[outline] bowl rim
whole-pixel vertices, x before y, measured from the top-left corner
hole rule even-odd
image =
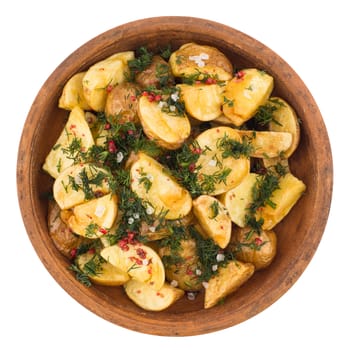
[[[331,204],[333,183],[333,168],[331,148],[326,128],[323,119],[314,99],[306,86],[294,70],[277,54],[259,41],[236,29],[214,21],[196,17],[176,16],[161,16],[145,18],[133,21],[117,26],[98,35],[84,44],[67,57],[51,74],[44,83],[38,93],[31,107],[24,124],[17,155],[17,174],[16,172],[18,201],[25,228],[36,253],[46,268],[60,286],[77,301],[88,309],[106,320],[126,328],[144,333],[167,336],[185,336],[203,334],[219,330],[233,326],[259,313],[279,299],[297,280],[310,262],[322,237],[327,222]],[[316,169],[315,180],[317,185],[316,202],[318,212],[322,214],[314,222],[316,227],[312,245],[307,251],[300,251],[300,259],[296,260],[286,272],[285,283],[265,298],[264,302],[257,306],[252,303],[245,306],[241,313],[225,314],[214,325],[209,325],[211,310],[205,310],[187,313],[185,318],[182,314],[174,313],[170,318],[158,320],[156,316],[152,319],[143,314],[133,315],[121,309],[115,314],[109,310],[107,300],[101,300],[93,290],[87,291],[85,287],[79,284],[71,274],[67,274],[66,267],[56,264],[55,253],[39,239],[38,233],[45,234],[40,226],[35,209],[37,194],[33,192],[33,178],[32,173],[28,171],[33,160],[33,146],[37,135],[35,125],[40,122],[41,115],[37,112],[45,103],[47,97],[59,74],[64,74],[67,78],[76,72],[70,71],[70,63],[77,57],[84,58],[89,51],[97,52],[99,46],[120,40],[135,28],[141,27],[147,24],[149,31],[159,29],[185,31],[189,26],[193,30],[201,31],[204,26],[213,36],[221,34],[225,35],[225,40],[231,40],[233,45],[240,50],[240,55],[251,55],[253,45],[258,47],[259,54],[267,53],[275,58],[274,64],[283,66],[286,75],[290,75],[303,91],[308,102],[304,109],[312,111],[315,119],[315,132],[319,133],[319,137],[315,141],[314,147],[320,151],[315,154]],[[194,322],[192,317],[199,312],[202,322]],[[94,62],[100,59],[95,57]]]

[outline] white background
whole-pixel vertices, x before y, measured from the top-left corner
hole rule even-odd
[[[230,1],[148,1],[88,1],[18,1],[1,1],[0,10],[0,47],[1,155],[1,228],[0,349],[91,349],[122,348],[121,342],[130,349],[189,348],[210,349],[214,348],[275,349],[350,349],[349,321],[350,303],[348,248],[350,244],[350,231],[348,221],[349,184],[347,166],[349,134],[349,44],[350,27],[348,13],[345,8],[347,1],[272,1],[268,0]],[[125,329],[105,321],[84,308],[63,291],[44,268],[32,247],[24,228],[18,207],[15,176],[18,144],[26,116],[39,89],[51,72],[73,51],[88,40],[109,29],[132,20],[159,15],[185,15],[205,18],[223,23],[246,33],[268,46],[288,62],[305,82],[318,104],[328,129],[332,145],[335,171],[332,208],[324,236],[312,261],[302,276],[286,294],[268,309],[240,325],[214,333],[194,337],[172,338],[146,335]]]

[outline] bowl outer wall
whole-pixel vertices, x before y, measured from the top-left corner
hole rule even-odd
[[[28,235],[37,254],[54,279],[76,300],[91,311],[109,321],[124,327],[144,333],[170,336],[203,334],[226,328],[244,321],[260,312],[280,298],[298,279],[312,258],[323,234],[329,213],[332,193],[333,173],[331,150],[327,132],[320,112],[311,94],[300,78],[288,64],[269,48],[245,34],[225,25],[203,19],[188,17],[156,17],[124,24],[99,35],[79,48],[64,60],[49,77],[40,90],[30,110],[25,123],[18,151],[17,170],[18,199],[23,219]],[[47,201],[45,194],[51,191],[52,181],[41,169],[45,157],[63,128],[67,112],[58,109],[57,102],[64,85],[74,73],[85,70],[94,63],[114,53],[127,50],[133,50],[145,44],[152,50],[170,43],[174,48],[191,41],[217,47],[226,54],[236,67],[256,67],[272,74],[275,79],[274,94],[283,98],[293,106],[301,120],[301,144],[289,162],[293,173],[307,184],[307,192],[285,220],[275,228],[278,235],[278,252],[274,262],[268,269],[257,273],[233,295],[227,298],[224,304],[208,310],[202,308],[203,294],[193,303],[184,298],[165,311],[159,313],[144,311],[133,304],[124,294],[122,288],[100,287],[85,288],[66,267],[70,264],[55,248],[48,234],[46,219],[47,211]]]

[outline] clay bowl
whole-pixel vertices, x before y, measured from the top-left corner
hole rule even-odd
[[[33,246],[42,262],[60,286],[81,304],[99,316],[118,325],[144,333],[173,336],[195,335],[211,332],[233,326],[248,319],[267,308],[285,293],[298,279],[314,255],[323,233],[329,212],[333,180],[331,152],[326,129],[317,105],[307,88],[299,77],[285,61],[261,43],[242,33],[224,25],[206,20],[186,17],[160,17],[141,20],[119,26],[96,37],[73,52],[49,77],[37,95],[26,120],[19,148],[17,170],[18,197],[25,226]],[[290,160],[291,172],[306,183],[307,191],[285,220],[275,228],[278,235],[278,253],[272,265],[267,269],[257,273],[234,294],[226,298],[224,303],[208,310],[203,309],[203,296],[199,296],[194,302],[184,298],[165,311],[159,312],[148,312],[141,309],[128,299],[121,288],[94,286],[88,289],[79,283],[67,268],[69,262],[56,249],[48,234],[46,219],[48,203],[45,194],[51,191],[52,179],[41,170],[44,159],[61,132],[67,112],[59,109],[57,105],[63,86],[74,73],[85,70],[94,63],[118,51],[133,50],[147,43],[152,50],[170,43],[173,49],[191,41],[214,46],[224,52],[237,67],[256,67],[272,74],[276,82],[273,95],[282,97],[294,107],[301,121],[301,144]]]

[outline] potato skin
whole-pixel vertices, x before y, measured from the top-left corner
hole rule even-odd
[[[251,263],[255,266],[255,270],[260,270],[265,268],[269,266],[273,260],[276,254],[277,250],[277,237],[273,230],[265,231],[261,231],[260,236],[257,232],[250,234],[249,233],[251,229],[247,227],[245,228],[240,228],[237,226],[233,229],[232,236],[232,248],[235,253],[236,257],[240,260],[244,262]]]
[[[170,56],[169,62],[174,76],[178,77],[189,76],[200,72],[216,76],[218,80],[226,81],[231,79],[233,75],[233,68],[231,63],[225,55],[215,47],[204,45],[200,45],[196,43],[187,43],[182,46]],[[192,58],[201,55],[202,54],[206,54],[208,58],[201,61],[205,64],[202,66]]]
[[[144,70],[136,75],[135,80],[136,83],[143,88],[145,88],[150,86],[154,86],[158,88],[161,86],[173,84],[174,82],[174,78],[172,74],[171,75],[171,70],[169,65],[160,55],[153,56],[151,64]]]
[[[174,261],[178,261],[177,263],[165,263],[165,271],[166,279],[170,282],[175,281],[178,283],[178,287],[186,291],[198,291],[202,289],[202,285],[199,280],[198,276],[196,274],[196,270],[200,269],[200,265],[198,257],[196,254],[196,244],[194,239],[189,238],[187,239],[182,239],[180,242],[180,248],[175,252],[171,251],[170,247],[166,246],[159,249],[159,254],[163,261],[167,261],[169,256],[170,262],[174,259]]]
[[[66,257],[71,258],[72,249],[79,247],[83,243],[89,241],[83,237],[75,235],[64,222],[61,218],[60,214],[61,210],[57,203],[55,201],[51,200],[48,207],[48,222],[49,234],[54,244],[59,251]]]
[[[138,95],[138,86],[132,83],[126,82],[121,84],[114,87],[108,94],[106,100],[105,111],[106,117],[119,117],[118,121],[121,123],[132,122],[138,122],[138,116],[137,112],[138,106],[138,100],[136,96]]]

